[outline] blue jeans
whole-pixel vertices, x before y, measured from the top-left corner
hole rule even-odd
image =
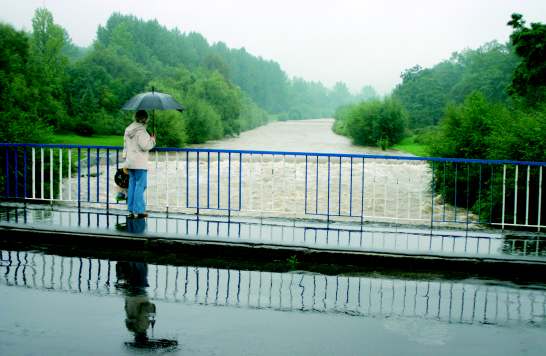
[[[144,192],[147,186],[147,170],[141,169],[129,169],[129,181],[127,202],[128,206],[128,212],[135,214],[140,214],[145,212],[146,206],[144,196]]]

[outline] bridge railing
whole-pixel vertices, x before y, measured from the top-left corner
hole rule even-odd
[[[484,224],[510,228],[528,228],[540,230],[546,226],[545,180],[543,174],[546,162],[494,161],[488,160],[300,152],[158,148],[151,152],[148,174],[147,204],[150,210],[229,215],[305,218],[334,221],[406,223],[416,224],[473,226]],[[122,204],[114,199],[118,190],[113,179],[114,173],[123,163],[121,147],[113,146],[52,145],[38,144],[5,144],[0,144],[0,196],[6,200],[45,201],[74,205],[123,209]]]

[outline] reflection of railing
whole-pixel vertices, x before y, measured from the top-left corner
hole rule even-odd
[[[88,228],[106,230],[123,229],[128,232],[173,238],[181,237],[200,239],[211,239],[227,241],[248,241],[289,246],[325,247],[385,252],[475,256],[484,257],[506,255],[543,258],[546,254],[546,237],[538,235],[509,236],[492,232],[477,231],[437,230],[433,232],[413,228],[360,226],[356,227],[350,224],[303,223],[286,220],[228,218],[209,216],[194,216],[179,214],[172,214],[168,216],[150,215],[145,223],[143,219],[140,230],[131,230],[125,215],[102,212],[96,210],[59,208],[53,209],[14,207],[0,207],[0,221],[48,226],[71,230],[81,228]]]
[[[99,229],[105,231],[120,230],[140,234],[166,237],[175,239],[183,236],[187,239],[210,239],[233,242],[238,241],[248,241],[275,245],[292,246],[323,247],[338,249],[348,249],[383,252],[436,254],[446,256],[458,255],[488,257],[505,255],[522,256],[528,258],[543,258],[546,254],[546,239],[538,234],[531,236],[505,236],[499,233],[476,231],[436,230],[432,233],[427,230],[364,226],[354,226],[350,224],[298,223],[289,220],[249,219],[173,214],[166,216],[151,216],[146,220],[127,220],[124,215],[84,209],[51,209],[15,207],[0,207],[0,221],[15,223],[39,225],[68,230],[83,228]]]
[[[366,221],[407,222],[433,224],[446,223],[467,225],[477,223],[491,224],[503,227],[526,227],[539,229],[546,226],[543,169],[545,162],[498,161],[302,152],[286,152],[159,148],[151,153],[147,199],[149,206],[160,211],[204,212],[221,214],[302,217],[361,222]],[[114,203],[113,173],[120,165],[120,147],[106,146],[46,145],[30,144],[0,144],[2,163],[0,167],[0,189],[3,198],[10,199],[61,201],[67,203],[110,205]]]
[[[430,319],[453,323],[516,324],[543,324],[546,320],[546,290],[542,288],[527,289],[504,285],[448,281],[424,281],[393,278],[332,276],[298,273],[281,273],[233,270],[199,267],[184,267],[149,265],[148,270],[149,294],[153,299],[173,302],[293,311],[340,313],[358,316],[403,317]],[[102,260],[37,254],[30,252],[1,251],[0,280],[2,284],[49,290],[99,294],[106,295],[119,293],[116,289],[115,262]]]

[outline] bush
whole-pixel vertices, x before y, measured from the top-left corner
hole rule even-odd
[[[209,140],[219,139],[223,137],[223,128],[221,119],[219,114],[206,102],[196,98],[188,98],[186,101],[186,109],[183,114],[185,120],[189,143],[203,143]]]
[[[546,157],[546,107],[529,112],[511,111],[502,104],[494,104],[486,100],[483,94],[475,92],[467,97],[462,105],[452,105],[447,108],[446,113],[432,139],[431,151],[434,156],[445,157],[529,161],[544,161]],[[528,187],[525,167],[521,169],[516,183],[514,166],[508,165],[504,176],[503,166],[481,166],[465,163],[436,164],[433,185],[437,193],[441,194],[444,201],[455,206],[468,207],[480,216],[483,221],[500,222],[503,215],[506,220],[515,219],[514,206],[521,211],[525,210],[526,199],[516,200],[515,191],[527,192],[530,207],[538,206],[539,189],[546,189],[544,180],[542,188],[539,187],[540,176],[537,169],[530,170]],[[528,218],[528,224],[537,224],[537,214],[533,212]],[[545,208],[541,214],[542,222],[546,217]],[[503,186],[509,187],[505,192]]]
[[[181,114],[175,111],[155,111],[155,118],[156,121],[155,126],[157,137],[157,146],[162,147],[182,147],[187,143],[188,139],[186,123]],[[149,120],[148,131],[152,130],[153,123]]]
[[[519,111],[515,111],[512,115],[501,120],[496,121],[493,127],[492,132],[488,140],[488,158],[495,159],[508,159],[524,161],[546,161],[546,103],[541,107],[527,112]]]
[[[353,140],[355,144],[370,146],[381,146],[385,148],[390,145],[398,143],[403,138],[407,121],[407,114],[399,103],[391,98],[382,100],[366,101],[349,108],[346,114],[345,124],[345,128],[338,127],[339,130],[344,130]]]
[[[348,135],[346,128],[346,124],[348,116],[353,106],[349,105],[345,105],[340,107],[336,109],[336,111],[334,115],[335,120],[332,129],[336,134],[343,135]]]
[[[466,97],[463,104],[459,105],[449,105],[437,131],[432,140],[431,151],[432,155],[439,157],[478,158],[487,158],[489,149],[491,146],[491,133],[495,123],[510,121],[510,113],[507,108],[500,104],[493,104],[487,101],[483,94],[479,92],[474,92]]]

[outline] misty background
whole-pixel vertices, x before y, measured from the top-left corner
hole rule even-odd
[[[290,77],[300,77],[309,81],[319,81],[330,88],[340,80],[355,94],[365,85],[372,85],[381,95],[388,94],[400,81],[400,72],[417,64],[427,67],[447,58],[454,52],[469,48],[476,48],[489,41],[507,42],[511,30],[505,25],[511,13],[522,13],[530,23],[546,19],[546,4],[540,0],[471,0],[449,1],[420,0],[411,2],[391,0],[384,1],[350,0],[335,1],[315,0],[292,1],[282,0],[273,2],[246,0],[224,1],[219,0],[189,1],[165,0],[154,2],[143,0],[110,1],[106,0],[89,1],[81,0],[36,0],[14,1],[0,0],[0,20],[28,31],[32,29],[31,20],[36,7],[46,7],[51,11],[59,25],[66,29],[75,44],[84,47],[90,46],[96,38],[97,27],[105,24],[112,13],[119,12],[147,20],[155,19],[169,29],[177,28],[182,32],[199,32],[212,44],[221,41],[231,48],[244,48],[253,55],[276,61]]]

